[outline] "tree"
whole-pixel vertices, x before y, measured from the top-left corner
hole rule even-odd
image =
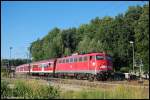
[[[126,67],[126,69],[131,69],[132,65],[132,45],[128,42],[130,41],[134,41],[135,47],[135,60],[140,59],[142,59],[144,64],[144,69],[147,70],[149,69],[149,16],[149,5],[147,4],[142,7],[143,6],[133,6],[129,7],[127,11],[123,14],[119,14],[113,18],[108,16],[106,16],[102,18],[97,17],[93,19],[87,24],[83,24],[81,25],[77,28],[71,28],[63,30],[61,30],[57,28],[52,29],[46,36],[33,42],[31,46],[31,49],[32,57],[36,60],[55,58],[70,55],[75,52],[85,53],[92,52],[99,52],[104,51],[111,55],[113,59],[113,65],[116,70],[120,70],[120,68],[124,70],[125,69],[121,67]]]
[[[142,60],[144,64],[144,68],[145,70],[149,70],[149,5],[144,5],[142,12],[143,10],[143,12],[140,17],[138,21],[137,19],[136,25],[137,24],[135,27],[134,32],[135,30],[135,39],[136,51],[136,55],[137,59]]]

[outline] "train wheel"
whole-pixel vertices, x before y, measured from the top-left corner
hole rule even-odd
[[[102,81],[102,77],[100,75],[96,75],[96,80],[98,81]]]
[[[77,74],[76,77],[79,81],[81,78],[80,74]]]
[[[95,77],[93,76],[95,75],[89,74],[88,79],[90,81],[94,81]]]

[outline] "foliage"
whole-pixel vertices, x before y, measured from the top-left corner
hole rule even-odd
[[[127,67],[124,67],[120,68],[120,71],[124,73],[127,72],[129,72],[129,68]]]
[[[57,28],[52,29],[46,36],[33,42],[30,48],[33,59],[33,60],[37,61],[42,59],[55,58],[60,57],[67,56],[75,52],[83,53],[94,52],[99,52],[104,51],[111,55],[113,58],[113,63],[115,70],[120,70],[120,68],[126,66],[130,69],[133,64],[132,63],[132,46],[129,42],[129,41],[133,41],[134,42],[135,52],[135,60],[142,60],[144,65],[144,70],[149,70],[149,4],[145,4],[144,6],[132,6],[123,14],[119,14],[113,18],[108,16],[106,16],[102,18],[96,17],[97,18],[91,20],[88,24],[83,24],[81,25],[77,28],[71,28],[63,30],[61,30]]]
[[[9,66],[9,64],[13,66],[16,66],[27,63],[27,62],[31,62],[31,60],[27,59],[10,59],[12,60],[8,59],[2,59],[1,62],[1,66]]]
[[[1,80],[1,97],[5,97],[8,96],[10,90],[8,86],[9,83],[7,81],[3,80]]]
[[[103,89],[99,88],[95,89],[86,89],[78,91],[71,91],[63,92],[60,96],[61,99],[147,99],[149,98],[149,94],[146,92],[145,91],[143,88],[132,88],[121,85],[114,87],[110,89]]]
[[[9,73],[7,69],[2,67],[1,70],[1,78],[6,77],[10,76],[9,75]]]
[[[46,85],[46,86],[42,84],[40,84],[40,81],[34,80],[27,80],[29,81],[23,80],[14,80],[13,82],[9,82],[9,84],[11,84],[15,86],[13,87],[8,87],[8,83],[7,81],[2,81],[1,88],[2,86],[1,91],[1,97],[6,98],[13,97],[17,98],[32,99],[51,99],[55,98],[59,96],[59,92],[58,89],[55,88],[49,85]]]

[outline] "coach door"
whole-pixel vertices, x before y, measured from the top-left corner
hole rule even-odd
[[[89,56],[89,68],[90,72],[94,72],[96,64],[95,60],[95,56]]]

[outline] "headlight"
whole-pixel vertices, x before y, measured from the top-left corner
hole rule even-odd
[[[108,68],[112,68],[112,66],[108,66]]]
[[[107,66],[103,65],[102,64],[101,68],[107,68]]]

